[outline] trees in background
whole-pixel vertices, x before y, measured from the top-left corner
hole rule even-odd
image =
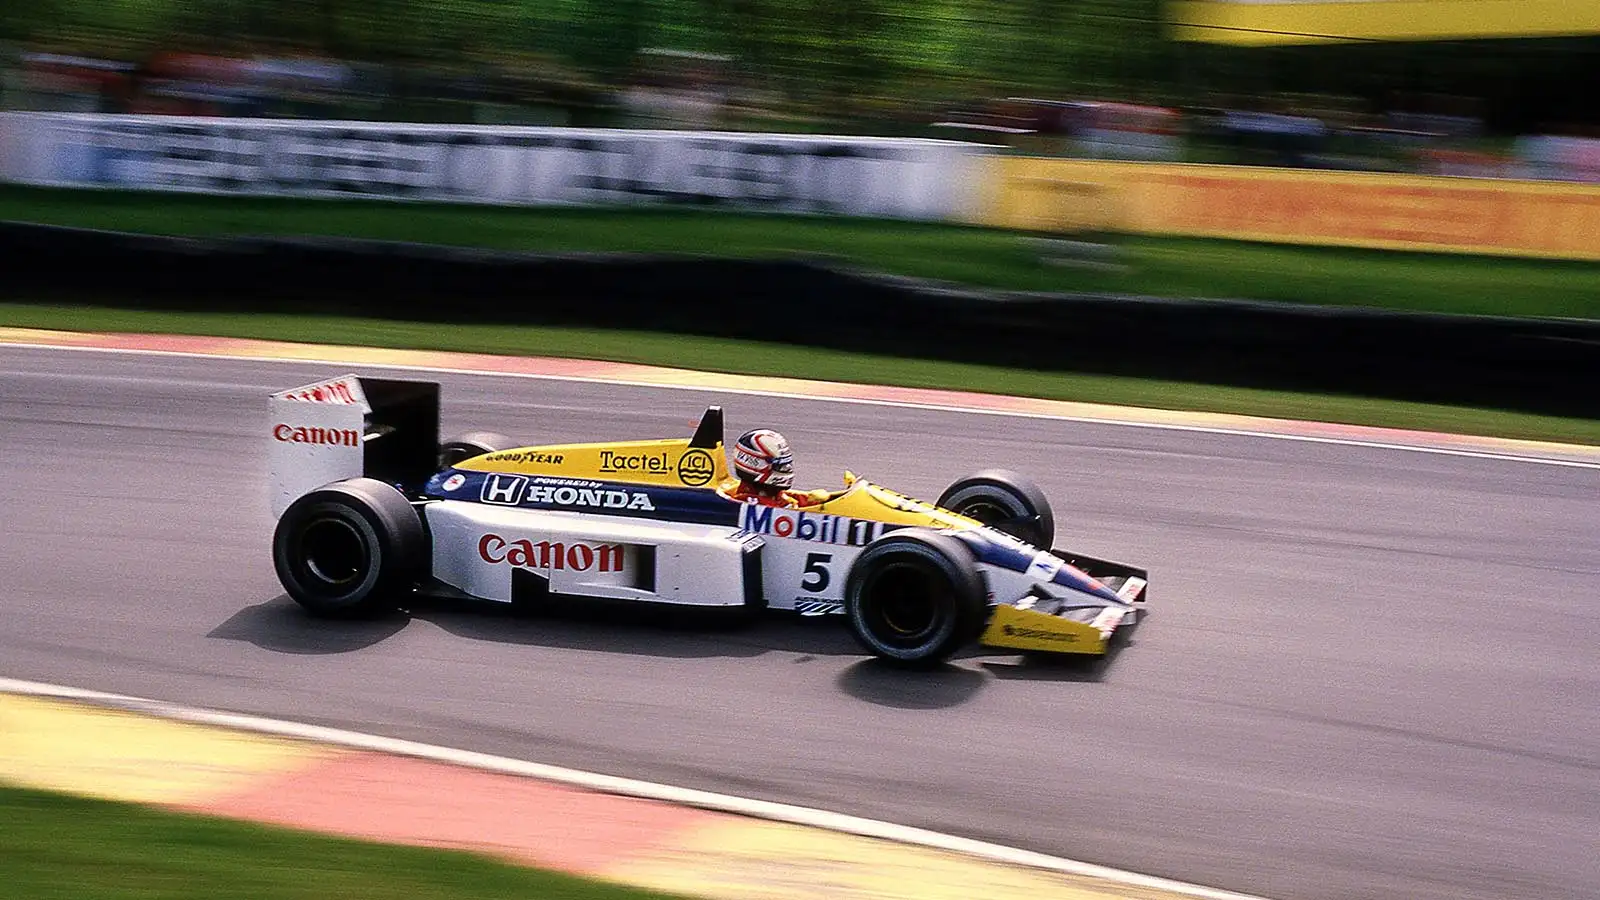
[[[718,55],[733,83],[780,107],[838,112],[1008,96],[1093,97],[1205,104],[1222,98],[1287,92],[1341,95],[1376,109],[1401,92],[1457,94],[1483,101],[1486,119],[1503,130],[1519,130],[1552,120],[1600,121],[1600,37],[1541,41],[1489,41],[1410,45],[1353,45],[1251,49],[1174,44],[1162,34],[1163,0],[14,0],[0,23],[0,37],[42,49],[137,58],[164,49],[249,55],[318,54],[346,60],[418,66],[444,72],[516,71],[524,76],[616,86],[640,74],[641,50],[660,48]]]
[[[294,50],[375,62],[481,63],[488,60],[547,59],[611,82],[630,73],[641,49],[662,47],[727,55],[749,83],[790,94],[838,99],[928,92],[956,94],[998,90],[1061,91],[1143,77],[1150,61],[1163,53],[1157,22],[1160,0],[30,0],[0,21],[0,35],[60,49],[131,54],[178,45],[224,52]]]

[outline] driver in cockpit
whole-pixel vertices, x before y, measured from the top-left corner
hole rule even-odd
[[[829,495],[827,491],[793,491],[793,456],[788,442],[781,433],[768,429],[757,429],[742,434],[734,444],[732,455],[734,473],[738,479],[735,485],[723,492],[731,499],[783,508],[810,507],[824,502]]]

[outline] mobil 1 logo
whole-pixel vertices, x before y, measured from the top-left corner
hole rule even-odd
[[[767,587],[774,597],[792,597],[792,608],[803,615],[825,615],[839,613],[843,608],[841,598],[844,576],[859,550],[893,526],[869,520],[764,506],[751,503],[741,509],[741,528],[748,533],[788,540],[768,542],[764,554],[771,562]]]
[[[771,507],[748,502],[742,507],[740,525],[745,532],[818,543],[862,547],[886,531],[883,523],[867,520]]]

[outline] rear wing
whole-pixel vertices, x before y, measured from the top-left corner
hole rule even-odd
[[[438,383],[348,375],[276,393],[269,396],[268,452],[270,504],[275,519],[297,498],[328,483],[357,476],[373,477],[408,491],[416,489],[438,469],[439,423],[439,387]]]

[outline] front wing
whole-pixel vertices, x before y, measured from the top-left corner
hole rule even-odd
[[[1147,599],[1148,571],[1133,566],[1056,549],[1051,553],[1116,593],[1117,601],[1084,595],[1062,596],[1031,594],[1015,602],[998,604],[979,640],[984,645],[1020,650],[1070,654],[1104,655],[1118,634],[1125,634],[1142,616],[1132,605]]]

